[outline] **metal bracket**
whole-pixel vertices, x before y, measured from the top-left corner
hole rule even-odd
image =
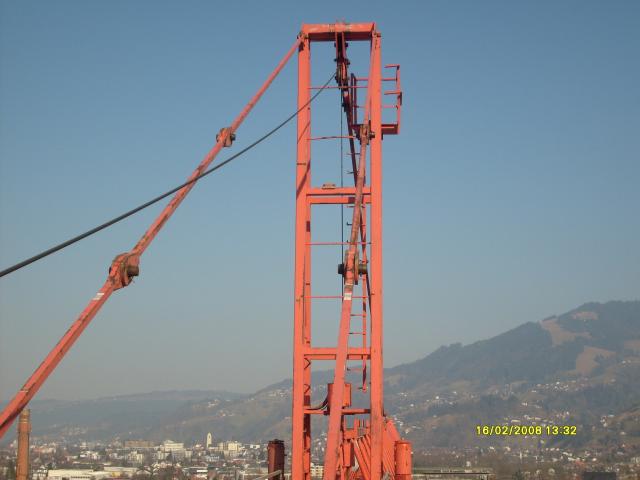
[[[138,276],[140,271],[139,266],[140,256],[137,254],[127,252],[116,256],[111,265],[109,272],[109,277],[112,281],[114,289],[115,290],[128,286],[132,281],[134,277]]]
[[[368,144],[370,139],[375,138],[375,132],[372,131],[370,125],[368,124],[362,124],[359,131],[360,137],[360,141],[362,145],[366,145]]]
[[[236,134],[231,132],[231,127],[226,127],[221,129],[216,136],[216,142],[223,140],[223,147],[231,147],[233,142],[236,138]]]
[[[382,131],[383,135],[395,135],[399,134],[401,121],[402,99],[402,90],[400,78],[400,64],[390,64],[383,67],[386,69],[395,69],[392,77],[384,77],[381,81],[395,84],[394,85],[394,89],[382,92],[386,96],[395,96],[395,103],[391,105],[383,105],[383,108],[396,109],[396,118],[394,123],[382,123]]]

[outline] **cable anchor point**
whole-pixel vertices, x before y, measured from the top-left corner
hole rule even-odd
[[[128,253],[123,253],[115,257],[109,270],[109,277],[112,282],[114,290],[126,287],[131,283],[134,277],[139,276],[140,271],[139,266],[140,258],[138,254],[127,252]]]
[[[231,147],[233,142],[236,138],[236,134],[231,131],[231,127],[226,127],[219,130],[221,131],[216,135],[216,142],[223,142],[222,147]]]

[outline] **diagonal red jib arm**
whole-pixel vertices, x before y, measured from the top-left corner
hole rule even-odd
[[[139,258],[147,248],[198,181],[194,180],[208,168],[222,148],[230,145],[235,132],[298,48],[302,37],[298,37],[294,43],[259,89],[234,120],[230,127],[222,129],[215,144],[193,172],[188,180],[193,181],[178,191],[129,253],[120,255],[115,259],[108,277],[103,286],[88,304],[68,330],[5,408],[0,415],[0,438],[3,437],[15,419],[35,395],[46,380],[114,291],[128,285],[133,277],[138,275]]]
[[[92,299],[64,335],[2,412],[0,416],[0,439],[4,435],[16,418],[39,389],[67,352],[110,296],[114,291],[112,283],[109,279]]]

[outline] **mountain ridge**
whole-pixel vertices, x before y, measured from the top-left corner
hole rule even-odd
[[[457,343],[441,347],[418,360],[385,369],[385,401],[389,414],[395,417],[401,431],[419,448],[481,445],[487,441],[474,435],[474,425],[490,422],[573,422],[581,424],[579,438],[548,439],[580,446],[605,443],[623,430],[629,441],[640,443],[640,414],[636,408],[640,403],[640,383],[633,380],[640,378],[640,301],[612,301],[604,303],[589,302],[562,314],[548,317],[538,322],[528,322],[493,337],[464,345]],[[137,394],[55,406],[47,411],[34,402],[34,435],[139,438],[197,441],[210,430],[219,438],[258,442],[274,437],[289,438],[292,379],[286,379],[249,394],[197,391]],[[312,403],[326,396],[325,384],[332,380],[332,371],[313,372]],[[613,415],[605,430],[600,424],[602,415]],[[366,400],[354,387],[354,405]],[[323,418],[316,418],[313,428],[323,429]],[[349,379],[356,387],[361,378],[350,373]],[[103,410],[92,414],[92,406]],[[173,400],[161,399],[165,394]]]

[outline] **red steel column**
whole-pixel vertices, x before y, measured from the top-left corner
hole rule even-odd
[[[411,480],[412,476],[412,459],[411,442],[399,440],[395,442],[395,480]]]
[[[311,211],[311,204],[307,202],[306,208],[305,253],[304,288],[305,296],[311,297],[312,293],[311,280]],[[303,460],[304,480],[310,480],[311,476],[311,449],[312,445],[311,432],[311,414],[305,414],[303,422],[304,440]],[[303,361],[304,369],[303,379],[304,383],[304,391],[303,395],[305,408],[311,406],[311,395],[312,389],[311,368],[312,362],[305,356]],[[305,347],[311,347],[311,332],[312,316],[311,299],[309,298],[304,300],[304,328],[303,330]],[[311,187],[311,170],[310,166],[306,178],[309,187]],[[308,147],[307,156],[310,165],[311,150],[310,145],[310,140],[306,143]],[[310,125],[310,113],[309,115],[309,127]]]
[[[310,296],[307,286],[310,278],[308,270],[310,263],[308,248],[310,229],[309,207],[307,203],[307,195],[310,185],[310,106],[300,110],[297,119],[296,207],[295,240],[294,295],[294,328],[293,351],[294,356],[292,406],[292,451],[291,480],[310,480],[310,460],[307,448],[310,444],[310,415],[304,413],[304,408],[310,404],[310,361],[305,358],[305,348],[310,346],[310,320],[307,316],[310,310],[307,304],[311,300],[304,298]],[[300,42],[298,53],[298,108],[301,109],[310,99],[310,42],[306,35]]]
[[[380,52],[380,33],[374,30],[371,43],[372,53],[372,62],[369,83],[371,103],[370,107],[371,129],[374,134],[370,146],[371,217],[370,225],[371,231],[371,274],[370,278],[371,294],[371,387],[370,393],[371,407],[371,480],[380,480],[382,475],[383,417],[383,339],[382,335],[383,321],[382,222],[382,139],[381,116],[381,75]]]

